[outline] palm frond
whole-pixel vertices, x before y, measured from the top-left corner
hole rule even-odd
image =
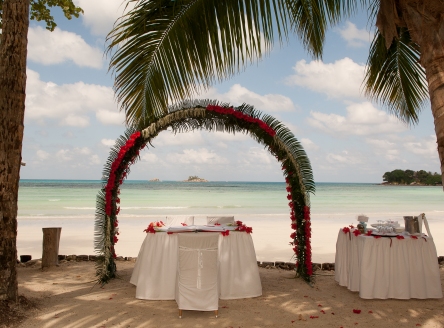
[[[168,104],[191,98],[201,88],[206,88],[217,80],[222,80],[241,70],[248,61],[253,61],[262,56],[273,45],[274,33],[278,33],[279,39],[287,34],[287,21],[284,0],[229,0],[225,1],[215,0],[138,0],[134,9],[125,15],[114,27],[107,37],[108,44],[107,51],[111,55],[110,68],[116,75],[115,84],[117,98],[130,124],[137,124],[141,119],[146,122],[152,122],[167,112]]]
[[[290,18],[291,26],[298,36],[306,50],[316,59],[322,58],[325,35],[328,28],[335,25],[345,18],[349,17],[356,12],[358,5],[357,0],[287,0],[287,4]],[[367,1],[361,0],[362,6]]]
[[[387,107],[389,111],[395,115],[401,120],[409,124],[418,122],[418,114],[425,101],[428,99],[428,92],[424,68],[419,64],[420,51],[418,45],[413,42],[407,29],[400,28],[398,32],[400,37],[394,39],[389,49],[386,48],[384,38],[377,30],[371,46],[365,74],[364,85],[365,94],[371,99],[376,101]]]

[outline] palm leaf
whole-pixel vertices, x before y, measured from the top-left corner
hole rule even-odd
[[[222,80],[241,70],[247,62],[261,57],[263,53],[270,49],[276,32],[280,38],[286,34],[286,18],[284,0],[232,0],[226,1],[210,0],[137,0],[135,8],[124,16],[114,27],[108,36],[108,52],[111,56],[110,69],[116,74],[115,87],[118,100],[126,113],[129,124],[137,123],[140,119],[150,122],[168,111],[168,104],[190,98],[202,88],[206,88],[217,80]]]
[[[292,28],[298,36],[303,45],[314,58],[321,58],[322,56],[326,30],[330,27],[338,23],[343,19],[348,17],[357,10],[358,5],[356,0],[287,0],[288,9]],[[365,5],[366,0],[361,0],[362,5]]]
[[[384,37],[377,31],[371,46],[365,74],[364,85],[365,94],[371,99],[376,101],[387,107],[390,112],[406,123],[418,123],[418,114],[425,101],[428,99],[428,92],[424,68],[419,64],[420,51],[419,47],[411,40],[409,32],[403,28],[398,29],[399,38],[394,39],[389,49],[386,48]]]

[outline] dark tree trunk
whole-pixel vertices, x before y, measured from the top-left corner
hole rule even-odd
[[[3,4],[3,27],[0,46],[0,182],[0,299],[7,299],[17,302],[18,296],[18,290],[16,266],[17,254],[16,246],[17,228],[17,207],[18,191],[24,124],[26,73],[27,43],[27,36],[29,24],[29,0],[5,0]]]

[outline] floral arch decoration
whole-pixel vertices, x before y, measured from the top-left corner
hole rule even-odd
[[[302,146],[287,127],[270,115],[263,114],[249,105],[244,104],[236,108],[210,100],[202,100],[181,104],[169,110],[170,111],[143,129],[128,128],[124,135],[117,139],[115,146],[111,149],[109,157],[105,165],[102,178],[103,182],[102,187],[97,196],[95,227],[95,249],[97,254],[96,273],[99,283],[103,284],[116,277],[116,267],[115,260],[116,256],[115,245],[119,239],[118,216],[120,210],[119,187],[130,172],[130,166],[139,159],[139,151],[149,144],[160,132],[170,128],[176,133],[196,130],[221,131],[232,133],[240,132],[248,134],[275,156],[281,165],[287,186],[290,214],[292,232],[290,238],[296,260],[296,275],[311,283],[312,277],[310,204],[309,194],[315,192],[315,187],[310,162]]]

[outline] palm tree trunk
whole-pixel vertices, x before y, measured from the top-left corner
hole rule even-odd
[[[444,187],[444,56],[443,56],[434,60],[426,67],[426,77],[428,84],[431,104],[431,108],[434,119],[435,131],[437,139],[437,144],[442,176],[442,184]]]
[[[29,0],[5,0],[3,4],[3,26],[0,47],[0,183],[0,299],[6,299],[18,302],[18,290],[16,264],[17,256],[16,244],[17,230],[17,210],[18,190],[21,162],[21,156],[24,126],[26,74],[27,42],[27,36],[29,24]]]
[[[393,21],[400,25],[407,26],[413,41],[419,45],[421,54],[420,61],[421,65],[425,68],[431,104],[431,108],[434,119],[435,130],[442,177],[442,183],[444,188],[444,15],[444,1],[428,0],[395,0],[396,8],[400,11],[397,17],[398,23],[395,18]]]

